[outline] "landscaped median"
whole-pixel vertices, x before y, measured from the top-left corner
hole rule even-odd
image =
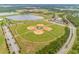
[[[2,30],[1,25],[0,27],[0,54],[7,54],[9,52],[6,44],[4,36]]]

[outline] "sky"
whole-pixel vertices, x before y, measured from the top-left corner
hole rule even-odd
[[[0,4],[79,4],[79,0],[0,0]]]

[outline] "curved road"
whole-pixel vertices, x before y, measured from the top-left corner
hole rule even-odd
[[[63,48],[59,48],[61,49],[56,53],[61,54],[65,54],[72,48],[74,41],[76,37],[76,28],[66,17],[65,15],[64,17],[67,22],[68,22],[68,26],[70,30],[70,33],[68,38],[66,42],[62,47]]]

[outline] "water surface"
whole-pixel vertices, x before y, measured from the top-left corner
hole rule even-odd
[[[43,19],[43,17],[42,16],[38,16],[30,14],[25,14],[27,15],[19,15],[9,16],[6,18],[13,20],[34,20]]]

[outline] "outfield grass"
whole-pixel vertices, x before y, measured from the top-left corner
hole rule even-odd
[[[69,35],[69,30],[66,26],[65,30],[65,34],[62,36],[58,38],[56,38],[58,39],[52,42],[48,45],[47,45],[41,49],[36,52],[38,54],[54,54],[58,52],[59,50],[63,45],[66,41]]]
[[[3,35],[1,27],[0,28],[0,54],[7,54],[8,52],[8,50],[6,44],[5,39]]]
[[[38,50],[42,48],[46,45],[48,45],[52,40],[52,42],[56,40],[57,38],[62,36],[63,34],[64,36],[65,31],[65,27],[59,26],[60,25],[51,24],[47,22],[43,21],[25,21],[17,24],[13,24],[15,25],[10,26],[10,28],[17,42],[21,48],[21,53],[34,53]],[[33,32],[28,30],[27,27],[30,26],[35,26],[37,24],[43,24],[47,26],[52,28],[52,31],[48,32],[47,30],[44,34],[40,35],[37,35],[33,33]]]

